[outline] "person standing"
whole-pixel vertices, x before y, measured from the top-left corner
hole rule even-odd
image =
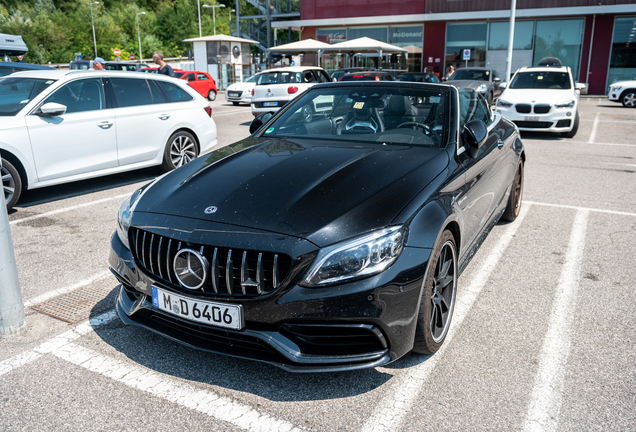
[[[453,65],[451,65],[450,64],[448,73],[446,77],[447,81],[452,76],[455,71],[455,69]]]
[[[169,76],[174,77],[174,72],[173,68],[164,61],[164,57],[162,51],[157,51],[153,53],[153,62],[159,66],[158,71],[159,74],[163,74]]]

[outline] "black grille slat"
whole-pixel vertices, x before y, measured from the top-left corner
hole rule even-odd
[[[131,227],[130,240],[132,242],[131,251],[141,267],[159,280],[180,290],[185,293],[191,292],[181,287],[174,273],[174,258],[179,250],[186,248],[199,251],[207,260],[209,264],[209,277],[200,292],[205,295],[228,297],[252,297],[268,294],[276,290],[292,268],[292,261],[289,256],[277,253],[218,247],[212,245],[194,244],[176,240],[162,235]]]
[[[551,122],[529,121],[513,121],[518,127],[525,128],[529,128],[544,129],[549,128],[551,127],[553,123]]]
[[[534,113],[539,114],[545,114],[549,112],[551,108],[551,105],[547,104],[538,104],[534,106]]]
[[[517,112],[527,114],[531,112],[531,105],[527,104],[517,104],[516,107],[515,106]]]

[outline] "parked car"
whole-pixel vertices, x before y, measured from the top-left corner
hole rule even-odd
[[[490,108],[474,91],[440,84],[358,81],[320,84],[305,91],[266,122],[252,136],[192,162],[142,187],[121,205],[117,229],[111,240],[110,267],[121,283],[116,301],[116,310],[123,323],[139,326],[198,349],[266,362],[294,372],[350,370],[384,365],[411,352],[433,353],[442,346],[451,324],[459,277],[497,220],[513,220],[519,215],[523,189],[525,150],[514,125]]]
[[[502,91],[500,87],[501,78],[496,70],[491,68],[475,67],[469,68],[461,68],[456,70],[449,78],[446,82],[460,88],[470,88],[474,89],[482,95],[490,105],[495,99],[499,97]]]
[[[212,148],[216,143],[216,126],[211,117],[211,109],[206,101],[184,82],[164,76],[114,71],[67,71],[19,72],[0,79],[0,151],[2,159],[2,179],[6,203],[9,209],[16,204],[22,191],[157,165],[168,171],[186,163]]]
[[[148,68],[148,65],[144,63],[123,61],[107,61],[105,64],[105,70],[133,71],[140,71],[145,68]],[[69,63],[69,69],[74,70],[88,70],[93,68],[93,60],[75,60],[70,62]]]
[[[12,74],[12,73],[17,72],[35,70],[56,70],[51,67],[19,62],[0,62],[0,77]]]
[[[397,75],[392,72],[374,71],[366,71],[364,72],[359,72],[343,75],[339,80],[340,82],[355,81],[369,81],[367,80],[376,81],[399,81]]]
[[[330,82],[331,78],[322,68],[316,67],[302,67],[298,66],[272,69],[264,71],[258,75],[252,94],[251,106],[254,117],[263,112],[276,112],[289,101],[293,99],[311,87],[318,83]]]
[[[215,81],[207,72],[195,71],[184,71],[176,72],[175,70],[175,77],[187,81],[190,86],[195,89],[198,93],[212,101],[216,100],[217,93],[217,89]]]
[[[331,75],[332,80],[339,81],[341,77],[347,74],[355,73],[360,72],[366,71],[370,71],[370,69],[365,67],[354,67],[352,68],[347,68],[339,69],[333,72]]]
[[[239,82],[232,84],[228,86],[225,92],[226,101],[231,102],[236,106],[240,103],[251,103],[252,95],[252,91],[256,84],[258,74],[249,78],[243,82]]]
[[[611,84],[608,94],[608,100],[614,102],[621,103],[625,107],[633,108],[636,107],[636,80],[629,80],[627,81],[622,81]]]
[[[504,116],[514,122],[520,130],[533,131],[556,132],[570,138],[576,135],[579,125],[578,105],[580,96],[580,90],[585,88],[585,84],[574,83],[570,67],[522,67],[515,74],[509,85],[502,83],[501,87],[506,88],[497,101],[496,110]]]
[[[401,81],[417,82],[432,83],[440,83],[439,79],[434,73],[428,72],[407,72],[398,75],[398,79]]]

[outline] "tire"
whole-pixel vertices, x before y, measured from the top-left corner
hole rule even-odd
[[[166,172],[173,170],[185,164],[198,157],[199,152],[196,140],[193,135],[185,131],[179,131],[172,134],[165,146],[163,162],[161,166],[162,170]]]
[[[621,94],[620,98],[621,102],[624,107],[632,108],[636,108],[636,90],[626,90]]]
[[[524,164],[523,160],[520,160],[512,185],[506,208],[500,220],[509,221],[514,221],[519,215],[522,202],[524,178]]]
[[[0,169],[0,178],[2,179],[2,183],[7,210],[11,210],[19,200],[22,190],[22,181],[18,172],[10,162],[3,158],[1,161],[2,165]]]
[[[234,106],[238,106],[239,104],[239,102],[232,102]]]
[[[575,115],[575,118],[573,127],[570,131],[561,133],[562,136],[568,138],[573,138],[576,134],[578,130],[579,126],[579,117],[578,110]]]
[[[431,259],[422,294],[418,316],[413,351],[422,354],[431,354],[436,352],[442,345],[448,332],[454,308],[457,286],[457,254],[454,236],[449,230],[445,230],[431,253]]]
[[[212,90],[210,90],[208,94],[208,98],[210,101],[214,101],[216,99],[217,93],[216,91]]]

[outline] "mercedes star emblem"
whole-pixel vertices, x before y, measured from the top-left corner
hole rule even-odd
[[[196,290],[202,287],[206,280],[207,276],[208,260],[195,250],[185,248],[187,249],[181,249],[175,256],[173,266],[174,264],[174,272],[178,280],[183,287],[192,290]]]
[[[209,206],[211,207],[207,207],[204,211],[205,214],[212,214],[216,212],[217,211],[217,207],[215,206]]]

